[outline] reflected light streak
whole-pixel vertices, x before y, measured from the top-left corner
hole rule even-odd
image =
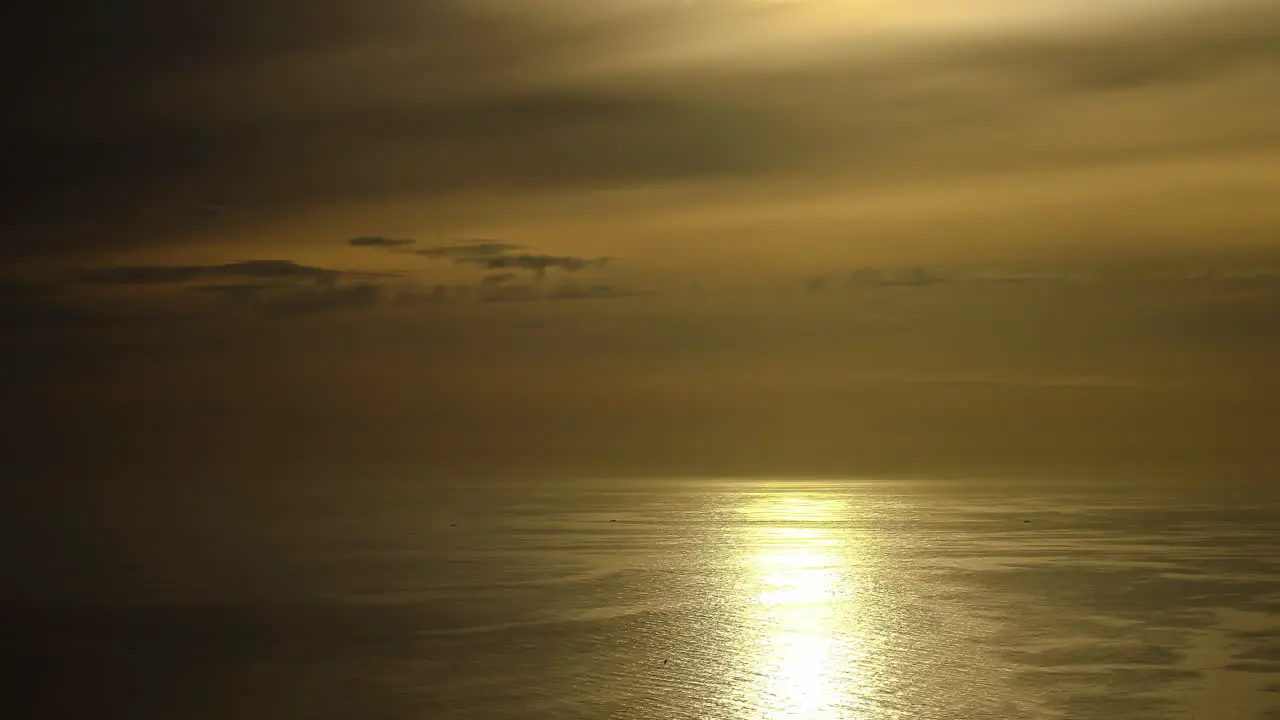
[[[866,653],[858,626],[858,612],[850,604],[856,595],[857,580],[847,562],[850,552],[845,541],[824,524],[839,517],[840,504],[813,497],[764,495],[744,508],[751,520],[744,549],[752,572],[755,624],[758,634],[755,685],[747,691],[753,717],[772,720],[786,718],[849,718],[869,693],[864,661]]]

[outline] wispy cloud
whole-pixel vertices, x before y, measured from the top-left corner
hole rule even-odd
[[[499,273],[486,276],[480,281],[480,286],[495,286],[505,284],[516,280],[519,276],[514,273],[506,272],[508,273]]]
[[[847,289],[862,287],[927,287],[941,284],[951,281],[949,276],[936,270],[916,267],[904,269],[892,269],[888,270],[870,267],[865,267],[843,273],[830,273],[810,278],[804,282],[805,290],[815,293],[834,289],[841,286]]]
[[[362,236],[349,239],[346,243],[351,246],[360,247],[400,248],[414,244],[416,240],[407,238],[396,238],[377,236]]]
[[[545,292],[534,286],[528,285],[503,283],[484,288],[481,298],[487,302],[515,302],[562,301],[639,297],[641,292],[609,285],[582,285],[567,283]]]
[[[598,258],[594,259],[572,256],[557,256],[545,254],[524,254],[497,254],[489,256],[456,258],[458,262],[479,264],[489,269],[521,269],[533,271],[540,279],[549,268],[557,268],[572,273],[592,266],[603,267],[608,263],[608,258]]]
[[[196,281],[229,278],[296,279],[309,279],[324,283],[335,281],[343,275],[342,271],[300,264],[286,260],[254,260],[216,265],[146,266],[121,266],[104,269],[86,271],[80,274],[80,279],[88,284],[109,285],[152,285],[184,283]]]
[[[590,267],[605,267],[611,259],[607,257],[595,258],[527,252],[520,252],[531,249],[527,245],[492,239],[476,239],[459,241],[413,250],[412,254],[434,260],[448,260],[458,264],[471,264],[494,270],[530,270],[539,278],[543,277],[548,269],[556,268],[569,272],[574,272]],[[408,240],[391,240],[379,237],[353,239],[349,244],[370,247],[397,249],[414,241]],[[508,273],[489,277],[511,279],[515,277]],[[487,278],[486,282],[506,282]]]
[[[509,252],[527,249],[527,246],[493,240],[471,240],[436,246],[414,251],[415,254],[430,258],[453,259],[462,262],[502,255]]]

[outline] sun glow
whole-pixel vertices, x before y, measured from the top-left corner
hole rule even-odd
[[[857,627],[857,613],[848,613],[848,604],[856,600],[857,580],[847,562],[849,555],[845,540],[827,526],[839,511],[839,505],[816,498],[764,496],[743,510],[751,517],[748,562],[753,570],[755,626],[758,632],[755,684],[749,691],[756,718],[845,718],[868,691],[863,672],[865,654]]]

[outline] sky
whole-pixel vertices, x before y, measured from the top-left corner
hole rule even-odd
[[[416,468],[423,472],[904,475],[1260,473],[1275,465],[1270,433],[1280,416],[1280,202],[1280,10],[1252,0],[610,0],[376,0],[346,4],[54,0],[4,28],[2,74],[19,100],[0,122],[6,168],[0,202],[0,298],[6,366],[0,386],[12,432],[4,452],[15,467],[63,465],[81,474],[144,468]]]

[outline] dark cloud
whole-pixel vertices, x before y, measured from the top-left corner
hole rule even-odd
[[[751,104],[718,103],[668,92],[662,88],[629,90],[589,88],[538,90],[453,103],[411,101],[384,110],[368,109],[348,122],[353,130],[340,136],[317,135],[313,142],[347,143],[354,139],[381,148],[393,148],[405,161],[376,170],[348,152],[340,161],[370,178],[380,175],[389,183],[429,191],[498,187],[547,189],[626,186],[661,181],[757,176],[778,166],[792,164],[786,154],[793,149],[762,141],[783,127]],[[457,159],[446,168],[431,166],[430,160],[441,155]]]
[[[89,3],[61,0],[35,10],[31,20],[6,26],[3,71],[23,112],[0,118],[0,145],[9,171],[0,187],[0,215],[8,219],[2,252],[14,255],[76,252],[108,245],[179,242],[191,223],[146,218],[145,208],[181,206],[195,196],[262,211],[257,217],[379,197],[500,191],[512,193],[806,175],[838,171],[872,184],[886,175],[961,176],[1016,167],[1050,167],[1164,157],[1173,153],[1275,146],[1265,75],[1274,65],[1280,23],[1266,3],[1226,3],[1192,23],[1183,19],[1078,33],[1009,33],[1004,37],[940,38],[928,48],[869,63],[860,51],[794,55],[785,62],[739,63],[732,58],[695,60],[618,75],[607,69],[613,53],[658,46],[656,26],[633,14],[611,23],[536,13],[493,13],[489,3],[374,0],[357,8],[318,8],[301,0],[265,4],[236,0],[188,9],[150,0],[125,0],[108,13]],[[1204,111],[1176,116],[1154,133],[1142,118],[1077,124],[1060,102],[1201,81],[1225,83],[1218,102],[1194,104]],[[1057,132],[1063,124],[1108,136],[1108,142],[1076,142],[1087,134]],[[1108,117],[1085,107],[1087,119]],[[664,7],[668,24],[680,18]]]
[[[71,1],[13,38],[2,66],[13,72],[21,112],[0,119],[0,147],[9,170],[0,186],[0,217],[36,228],[1,248],[11,253],[56,253],[109,244],[165,241],[176,229],[144,218],[158,203],[177,206],[194,194],[269,213],[406,192],[433,194],[480,188],[624,185],[638,181],[741,174],[755,164],[733,136],[751,122],[749,113],[669,97],[662,93],[519,86],[513,78],[593,36],[585,27],[531,25],[455,2],[416,3],[376,0],[358,11],[320,10],[295,0],[271,7],[235,0],[213,9],[177,10],[149,0],[130,0],[108,15]],[[111,223],[110,241],[100,230]]]
[[[1233,662],[1223,666],[1223,669],[1240,672],[1256,673],[1269,675],[1280,674],[1280,663],[1270,662]]]
[[[375,282],[359,282],[343,284],[327,283],[300,286],[285,279],[263,282],[218,283],[191,287],[190,291],[214,297],[228,308],[273,318],[323,314],[341,311],[370,309],[376,307],[385,292],[385,286]]]
[[[467,41],[483,36],[490,24],[452,2],[411,3],[400,0],[373,0],[359,8],[319,8],[303,0],[285,0],[265,5],[244,0],[180,6],[155,0],[122,0],[108,8],[87,0],[57,0],[34,5],[0,31],[0,79],[14,105],[24,110],[0,116],[0,147],[8,169],[0,181],[0,217],[29,227],[23,234],[6,232],[0,251],[12,254],[67,252],[109,244],[162,240],[169,228],[139,221],[156,206],[181,207],[191,195],[220,196],[202,189],[218,184],[250,206],[278,203],[279,195],[254,182],[253,159],[269,148],[276,131],[261,125],[262,107],[274,97],[296,108],[315,108],[315,102],[298,102],[303,94],[330,93],[334,83],[364,82],[359,66],[342,68],[338,58],[414,33],[430,36],[415,55],[423,71],[434,65],[464,70],[471,64],[491,68],[525,45],[494,27],[494,37],[512,41],[466,52]],[[329,76],[324,84],[307,80],[320,67]],[[315,115],[298,129],[315,125]],[[104,238],[105,222],[114,232]]]
[[[230,305],[251,310],[268,316],[279,317],[316,314],[345,310],[368,309],[377,306],[386,289],[386,285],[379,281],[389,276],[381,273],[343,273],[346,283],[342,284],[326,279],[318,284],[300,286],[288,276],[269,278],[265,281],[206,284],[189,288],[194,292],[211,295]],[[413,291],[407,289],[396,298],[397,304],[408,304],[415,296]]]
[[[1273,65],[1280,60],[1280,12],[1274,4],[1244,1],[1194,7],[1175,14],[1170,20],[1134,26],[1130,24],[1093,33],[1035,37],[1013,36],[959,51],[957,59],[990,69],[1038,80],[1047,88],[1081,92],[1110,91],[1219,78],[1260,65]]]
[[[1280,12],[1257,3],[1227,2],[1194,16],[1154,17],[1142,24],[1102,24],[1088,32],[1016,32],[942,38],[926,52],[906,52],[878,64],[859,53],[834,51],[780,68],[743,68],[707,74],[703,87],[709,102],[741,102],[773,124],[757,142],[782,144],[787,151],[767,163],[764,172],[781,175],[808,174],[826,169],[870,182],[907,176],[974,177],[1017,170],[1055,171],[1249,150],[1272,152],[1280,140],[1279,124],[1261,120],[1280,111],[1265,89],[1276,82],[1275,48],[1280,47]],[[1170,115],[1176,118],[1154,131],[1150,124]],[[1056,129],[1075,120],[1081,122],[1068,134]],[[733,86],[723,83],[726,73],[735,77]]]
[[[1263,281],[1248,282],[1234,281],[1212,282],[1210,294],[1176,308],[1161,312],[1156,320],[1162,328],[1206,343],[1262,349],[1280,348],[1280,283]]]
[[[415,254],[431,258],[454,259],[460,262],[473,262],[479,259],[488,258],[514,251],[528,249],[523,245],[492,240],[472,240],[437,246],[414,251]]]
[[[844,277],[843,283],[846,288],[854,288],[872,286],[926,287],[947,282],[949,278],[945,275],[922,268],[892,269],[882,269],[870,267],[864,267],[848,272]],[[836,276],[824,275],[807,280],[804,287],[811,292],[818,292],[830,287],[830,282]]]
[[[533,271],[540,279],[550,267],[572,272],[594,266],[604,268],[612,258],[586,258],[574,256],[561,256],[542,253],[522,253],[514,251],[529,249],[524,245],[494,240],[471,240],[416,250],[414,254],[436,259],[448,259],[460,264],[476,264],[492,270],[511,269]],[[504,282],[513,278],[511,273],[488,276],[483,282]]]
[[[393,238],[377,236],[364,236],[348,239],[347,244],[351,246],[362,247],[399,248],[414,244],[416,240],[407,238]]]
[[[1016,271],[1001,272],[996,271],[977,274],[965,279],[969,283],[999,285],[1003,284],[1012,285],[1025,285],[1039,283],[1062,283],[1076,281],[1083,279],[1079,276],[1064,274],[1020,272]]]
[[[490,286],[501,285],[513,281],[519,277],[516,273],[497,273],[485,277],[479,282],[483,286]]]
[[[321,282],[333,282],[344,274],[340,271],[300,264],[285,260],[256,260],[208,266],[197,265],[183,266],[123,266],[107,269],[87,271],[81,274],[81,279],[90,284],[113,285],[144,285],[171,284],[225,278],[309,279]]]
[[[503,254],[480,257],[458,257],[456,262],[478,264],[490,269],[521,269],[534,271],[538,277],[542,277],[548,268],[558,268],[572,273],[592,266],[603,266],[609,262],[607,258],[591,259],[573,256],[557,256],[545,254],[525,254]]]
[[[1261,646],[1237,655],[1237,659],[1258,660],[1263,660],[1276,663],[1280,663],[1280,643],[1273,639],[1277,636],[1278,630],[1273,630],[1263,633],[1254,633],[1253,635],[1262,640],[1269,641]]]

